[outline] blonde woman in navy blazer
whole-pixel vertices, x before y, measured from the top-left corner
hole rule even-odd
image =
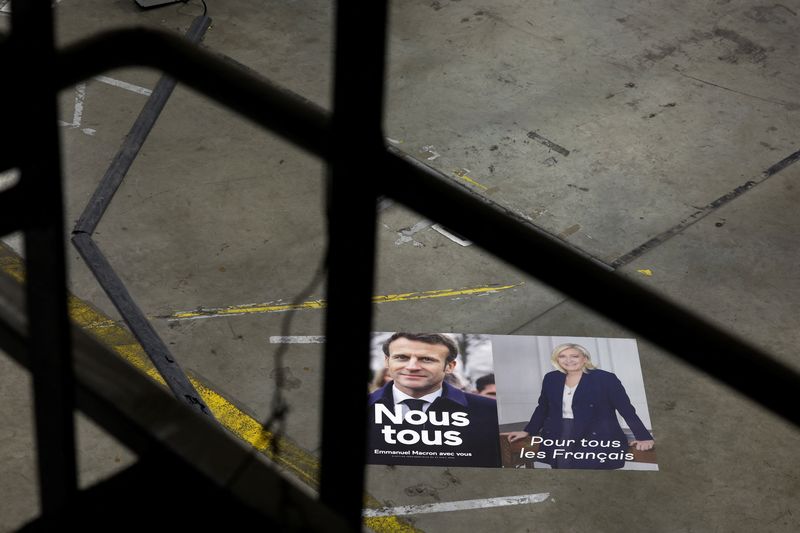
[[[614,374],[598,369],[592,364],[590,354],[583,346],[569,343],[557,346],[551,356],[551,361],[556,370],[545,375],[537,407],[524,431],[513,432],[508,435],[509,442],[536,436],[540,446],[537,461],[550,464],[554,468],[595,469],[617,469],[623,467],[626,460],[631,460],[633,455],[628,452],[628,446],[635,446],[637,450],[648,450],[654,447],[653,437],[637,415],[621,382]],[[635,437],[633,442],[628,442],[616,416],[617,411],[628,424]]]

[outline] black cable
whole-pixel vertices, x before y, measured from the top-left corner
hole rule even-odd
[[[275,423],[277,427],[270,442],[270,450],[276,457],[279,453],[279,443],[284,431],[285,419],[289,409],[283,397],[285,378],[283,367],[283,358],[289,347],[289,343],[281,342],[273,356],[275,368],[275,389],[273,394],[270,417],[263,423],[266,431]],[[293,307],[300,305],[316,290],[327,272],[328,252],[326,248],[323,258],[314,275],[307,285],[292,302]],[[281,329],[281,336],[285,338],[290,336],[292,321],[298,309],[291,309],[283,319]]]
[[[263,424],[263,430],[268,433],[274,424],[277,428],[272,433],[268,450],[273,461],[280,455],[280,442],[284,433],[286,416],[289,410],[283,395],[285,380],[283,369],[283,357],[289,348],[289,344],[281,342],[273,355],[275,371],[275,388],[272,399],[270,414]],[[291,303],[292,307],[300,306],[317,288],[326,275],[329,250],[327,245],[322,259],[313,277]],[[224,486],[228,489],[235,483],[254,460],[259,451],[256,447],[252,446],[250,451],[236,468]],[[294,308],[288,311],[282,320],[281,331],[281,337],[289,337],[291,332],[291,323],[298,309]]]

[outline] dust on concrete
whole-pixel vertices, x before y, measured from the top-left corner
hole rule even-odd
[[[721,28],[714,28],[713,35],[735,44],[735,48],[719,58],[721,60],[732,64],[736,64],[743,60],[757,64],[762,63],[767,59],[768,53],[771,49],[764,48],[747,38],[732,30]]]
[[[663,46],[657,46],[655,50],[647,50],[643,55],[643,59],[654,62],[657,62],[665,58],[673,55],[677,50],[678,52],[678,47],[673,45],[667,45]]]
[[[721,60],[733,64],[744,62],[750,62],[756,64],[760,64],[764,62],[773,48],[766,48],[733,30],[716,27],[709,32],[693,30],[690,35],[677,39],[674,43],[659,45],[652,49],[648,49],[639,56],[640,60],[652,63],[656,63],[681,53],[685,54],[685,47],[691,45],[698,45],[714,39],[719,39],[723,42],[735,45],[736,46],[717,58]]]
[[[421,483],[419,484],[410,486],[404,489],[404,493],[409,496],[427,496],[439,502],[441,499],[438,492],[438,489],[430,485]]]
[[[744,13],[746,17],[756,22],[765,23],[786,24],[789,17],[797,17],[797,12],[782,4],[776,4],[769,6],[754,6]]]

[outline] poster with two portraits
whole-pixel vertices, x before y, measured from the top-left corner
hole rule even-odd
[[[634,339],[586,337],[383,332],[372,334],[372,381],[369,388],[367,463],[383,465],[512,468],[658,470],[655,454],[655,441],[646,398],[637,345]]]

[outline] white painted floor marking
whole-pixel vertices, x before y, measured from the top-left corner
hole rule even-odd
[[[435,151],[435,147],[432,145],[427,145],[422,147],[422,152],[428,154],[427,161],[433,161],[442,155]]]
[[[149,96],[152,94],[152,90],[143,87],[119,80],[105,76],[95,76],[93,79],[97,81],[142,95]]]
[[[77,128],[80,127],[82,120],[83,109],[86,92],[86,83],[80,83],[75,86],[75,96],[73,117],[72,126]]]
[[[550,493],[540,493],[519,496],[503,497],[426,504],[374,509],[367,509],[363,510],[363,516],[368,518],[372,517],[393,516],[458,511],[534,503],[540,503],[549,498]]]
[[[75,94],[73,118],[71,123],[59,120],[58,123],[62,126],[74,129],[80,129],[84,134],[91,135],[95,134],[96,130],[92,128],[81,128],[85,97],[86,97],[86,83],[80,83],[75,85]]]
[[[293,343],[300,344],[320,344],[325,342],[325,336],[270,336],[268,341],[272,344],[289,344]]]
[[[461,238],[452,233],[445,228],[438,224],[434,224],[431,228],[439,233],[454,242],[464,247],[470,246],[472,243],[471,241]]]
[[[413,239],[413,235],[428,228],[434,223],[429,220],[423,218],[411,227],[397,232],[399,237],[395,242],[395,245],[401,245],[408,242],[412,242],[416,246],[423,246]]]

